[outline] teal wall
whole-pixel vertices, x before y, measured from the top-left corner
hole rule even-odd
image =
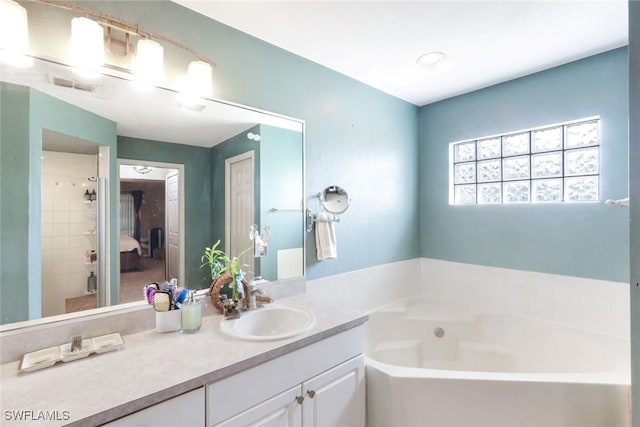
[[[2,307],[2,324],[40,317],[41,309],[41,218],[41,175],[42,129],[46,129],[112,148],[109,175],[115,177],[115,155],[116,127],[115,123],[37,91],[9,84],[2,84],[1,98],[2,146],[2,197],[1,214],[2,250],[0,280]],[[116,234],[113,228],[110,236],[112,258],[117,253]],[[110,215],[115,218],[115,205],[110,205]],[[115,186],[110,193],[111,201],[115,196]],[[115,271],[115,264],[111,264],[112,278]]]
[[[87,7],[94,8],[180,42],[216,62],[214,73],[215,97],[305,120],[306,160],[306,203],[316,211],[315,195],[329,185],[340,185],[348,190],[353,200],[351,208],[343,215],[337,229],[338,259],[320,262],[316,260],[312,233],[307,236],[307,278],[311,279],[396,261],[414,258],[420,255],[418,195],[418,108],[347,77],[226,26],[168,1],[102,1],[81,3]]]
[[[211,226],[211,172],[210,149],[180,144],[118,136],[118,158],[124,159],[140,160],[184,164],[185,210],[185,286],[194,289],[208,288],[211,280],[206,278],[206,270],[200,270],[200,258],[205,247],[210,246]]]
[[[628,139],[627,135],[628,97],[627,48],[622,48],[539,73],[425,106],[420,111],[420,158],[421,256],[477,264],[626,282],[629,277],[629,239],[628,210],[604,206],[604,200],[626,197],[628,193]],[[456,206],[448,205],[448,148],[450,142],[503,133],[583,118],[596,115],[601,116],[601,203]]]
[[[29,306],[28,271],[29,250],[28,239],[29,215],[25,214],[29,209],[29,139],[29,88],[0,82],[0,230],[2,238],[0,240],[0,307],[1,313],[0,324],[28,319]],[[40,301],[39,293],[35,298]]]
[[[260,273],[263,278],[273,280],[277,279],[277,251],[284,249],[302,248],[303,236],[303,212],[300,208],[303,197],[303,188],[299,178],[303,176],[303,146],[301,133],[265,125],[260,126],[261,167],[260,180],[261,186],[258,224],[262,232],[267,225],[271,230],[271,236],[266,256],[255,260],[260,263]],[[273,208],[298,210],[287,210],[273,211]]]

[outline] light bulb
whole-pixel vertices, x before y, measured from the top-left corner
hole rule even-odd
[[[104,32],[102,26],[95,21],[82,17],[77,17],[72,19],[71,47],[71,60],[73,65],[82,69],[94,70],[99,67],[104,63]]]
[[[154,41],[146,39],[140,39],[137,44],[137,50],[133,68],[135,79],[137,84],[141,84],[149,87],[158,85],[162,82],[163,76],[163,69],[164,49],[160,44]]]
[[[0,61],[9,65],[24,67],[28,66],[32,64],[32,58],[24,55],[28,53],[29,45],[28,20],[26,9],[14,1],[10,0],[0,0]]]
[[[212,66],[206,62],[197,60],[199,61],[193,61],[188,65],[187,80],[186,85],[187,83],[186,93],[191,96],[206,97],[210,97],[212,89]]]

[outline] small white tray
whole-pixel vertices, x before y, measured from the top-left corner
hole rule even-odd
[[[114,350],[122,346],[124,343],[123,339],[119,333],[110,334],[98,337],[92,338],[92,342],[94,351],[98,354]]]
[[[30,353],[25,354],[22,359],[20,367],[20,370],[28,372],[52,366],[60,359],[59,352],[59,347],[52,347],[49,348]]]
[[[87,357],[93,352],[93,345],[92,340],[88,339],[83,339],[81,349],[71,352],[71,343],[64,344],[59,346],[60,350],[60,359],[64,362],[68,362]]]
[[[68,362],[87,357],[92,354],[99,354],[114,350],[123,346],[124,342],[122,336],[118,333],[115,333],[82,340],[82,348],[78,351],[70,352],[70,343],[65,344],[24,354],[19,369],[22,372],[29,372],[49,367],[59,362]]]

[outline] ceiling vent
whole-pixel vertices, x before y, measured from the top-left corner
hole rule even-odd
[[[99,87],[94,84],[90,84],[57,76],[49,75],[49,83],[53,84],[53,85],[82,91],[90,93],[95,93]]]

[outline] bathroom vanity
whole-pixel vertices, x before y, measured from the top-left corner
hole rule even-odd
[[[125,345],[119,350],[28,373],[19,373],[19,360],[1,366],[2,426],[31,424],[15,419],[21,416],[31,418],[34,425],[44,425],[35,416],[49,416],[46,425],[92,425],[129,426],[134,425],[241,426],[265,420],[278,420],[278,425],[308,426],[325,425],[364,426],[364,380],[362,326],[368,316],[314,300],[304,294],[277,301],[281,304],[312,310],[316,318],[314,326],[302,334],[286,340],[254,342],[228,337],[220,332],[221,315],[210,312],[204,317],[201,331],[194,334],[169,333],[160,334],[152,330],[124,336]]]

